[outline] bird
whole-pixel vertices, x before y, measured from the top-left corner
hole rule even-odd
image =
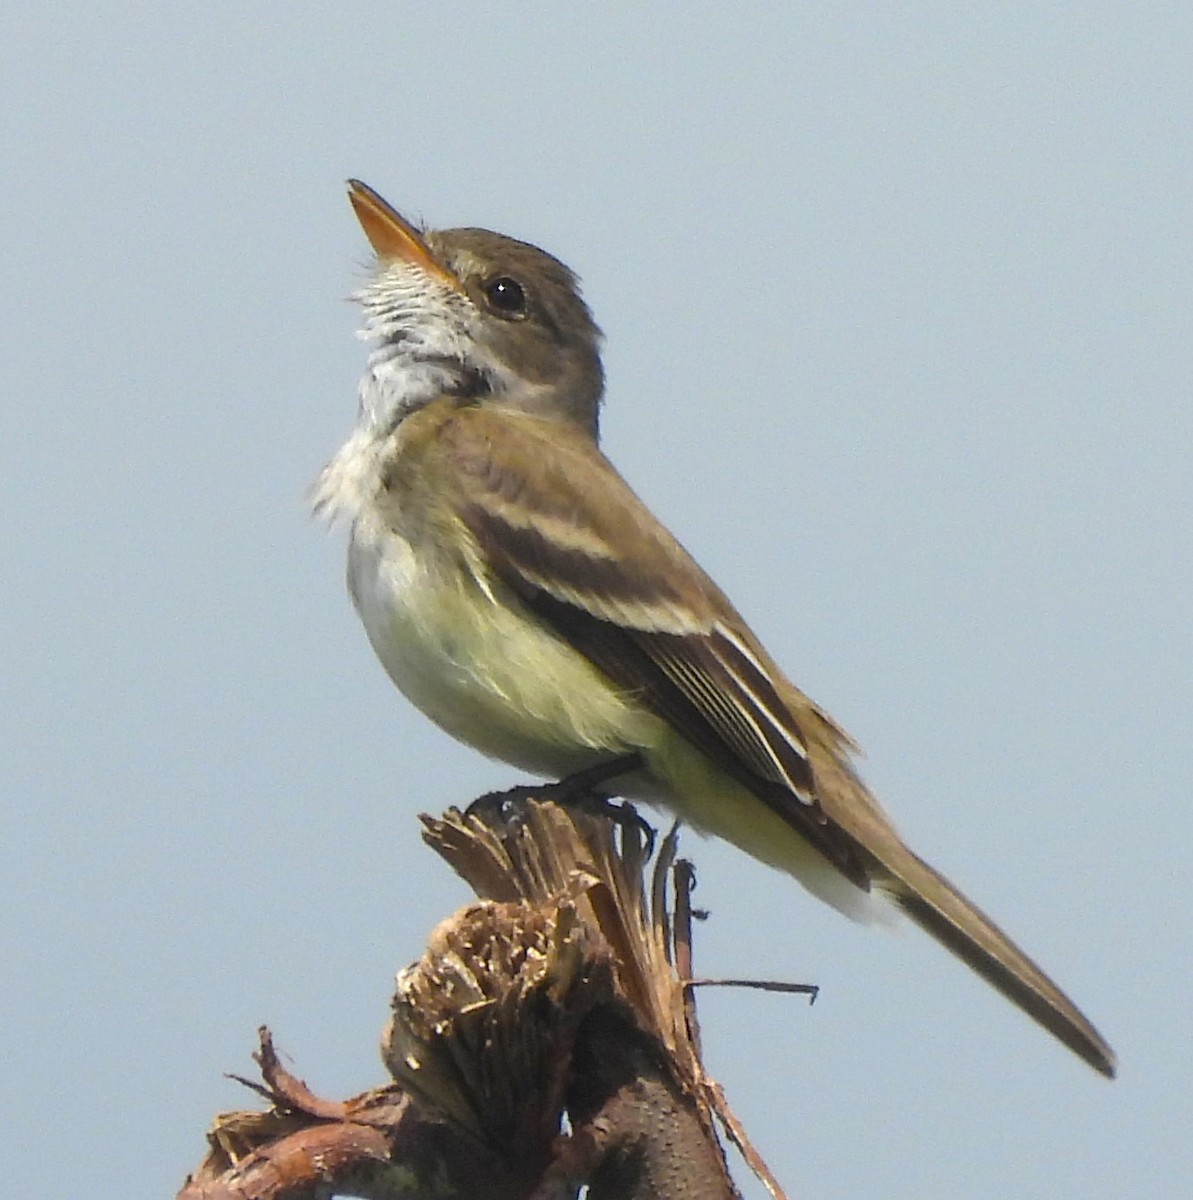
[[[787,678],[728,598],[631,488],[599,447],[599,420],[603,399],[602,335],[568,266],[532,244],[479,228],[427,229],[406,219],[371,187],[351,179],[348,198],[376,257],[373,271],[357,295],[371,349],[360,385],[357,424],[315,482],[312,507],[326,519],[350,524],[347,586],[372,646],[398,690],[448,733],[485,754],[546,778],[560,779],[626,758],[635,768],[617,783],[620,794],[660,806],[703,834],[719,837],[784,873],[845,914],[863,918],[878,898],[888,900],[1098,1072],[1115,1076],[1113,1049],[1065,993],[982,911],[906,845],[856,769],[857,746],[835,721]]]

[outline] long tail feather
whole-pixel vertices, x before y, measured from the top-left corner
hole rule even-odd
[[[999,991],[1102,1074],[1112,1078],[1117,1071],[1114,1051],[1079,1009],[1028,956],[1021,951],[982,911],[963,896],[950,882],[904,846],[886,846],[877,858],[889,879],[875,879],[903,911]]]

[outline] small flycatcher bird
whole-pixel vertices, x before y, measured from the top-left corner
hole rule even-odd
[[[373,647],[397,687],[441,728],[483,752],[545,777],[560,778],[619,757],[637,755],[642,767],[617,785],[625,794],[665,806],[699,831],[725,838],[850,915],[861,915],[873,892],[882,894],[1103,1075],[1116,1073],[1113,1050],[1067,996],[970,901],[906,846],[853,767],[854,743],[828,716],[786,678],[724,594],[637,497],[597,446],[603,379],[599,331],[567,266],[532,245],[477,228],[420,231],[362,182],[349,181],[349,198],[377,257],[376,272],[358,296],[366,315],[363,336],[374,344],[360,387],[358,425],[316,482],[316,511],[351,520],[348,585]]]

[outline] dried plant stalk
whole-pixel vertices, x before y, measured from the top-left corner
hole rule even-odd
[[[208,1159],[179,1195],[186,1200],[314,1200],[340,1194],[383,1200],[429,1195],[566,1200],[586,1185],[591,1199],[725,1200],[736,1195],[716,1133],[718,1119],[777,1197],[782,1196],[700,1063],[690,988],[690,869],[676,870],[674,829],[653,854],[653,834],[632,809],[592,798],[564,805],[519,791],[423,820],[425,840],[476,890],[479,899],[436,927],[420,960],[400,973],[381,1052],[395,1083],[341,1104],[320,1099],[280,1066],[265,1032],[259,1057],[271,1113],[222,1116],[211,1133]],[[678,928],[671,913],[679,886]]]

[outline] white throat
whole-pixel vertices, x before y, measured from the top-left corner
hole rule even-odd
[[[381,270],[354,298],[360,303],[366,316],[358,337],[374,344],[358,388],[357,427],[319,475],[311,495],[314,512],[330,521],[355,518],[376,493],[386,446],[404,417],[438,397],[458,389],[476,347],[467,330],[471,306],[467,298],[405,264],[393,264]]]

